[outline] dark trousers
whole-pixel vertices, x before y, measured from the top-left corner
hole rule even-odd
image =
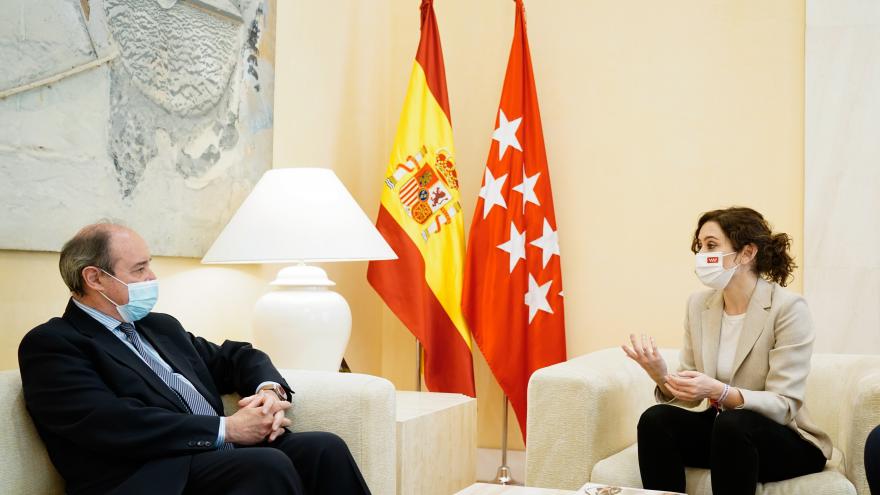
[[[871,432],[866,440],[864,458],[864,462],[868,484],[872,495],[880,495],[880,426],[876,426]]]
[[[820,449],[802,438],[791,428],[781,425],[758,413],[746,410],[729,410],[717,414],[713,408],[699,413],[673,406],[661,404],[653,406],[643,413],[638,424],[638,457],[643,486],[649,489],[685,492],[685,466],[711,469],[713,495],[742,495],[755,493],[757,483],[783,480],[821,471],[824,467],[826,460]]]
[[[285,433],[271,444],[251,447],[240,447],[233,450],[215,451],[195,455],[190,466],[189,478],[184,493],[188,495],[215,494],[240,495],[276,495],[370,494],[369,490],[347,446],[342,439],[332,433],[318,432]]]

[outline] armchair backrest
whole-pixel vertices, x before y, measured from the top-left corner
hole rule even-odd
[[[19,370],[0,371],[0,416],[4,430],[0,435],[0,451],[4,457],[0,462],[0,488],[4,493],[60,495],[64,493],[64,482],[52,465],[47,452],[25,407]]]
[[[863,457],[866,439],[871,430],[880,423],[880,355],[814,354],[807,386],[806,404],[812,418],[830,437],[834,446],[843,453],[843,466],[847,476],[856,486],[858,493],[868,494]]]

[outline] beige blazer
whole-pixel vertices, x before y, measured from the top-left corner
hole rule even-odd
[[[821,449],[826,458],[830,459],[832,454],[831,439],[811,420],[804,404],[806,381],[810,368],[814,332],[810,313],[804,298],[775,284],[759,279],[749,304],[735,353],[731,385],[739,389],[744,399],[743,409],[755,411],[798,432],[801,436]],[[715,378],[723,308],[722,291],[709,290],[696,293],[689,298],[686,318],[684,342],[680,354],[679,370],[695,370]],[[686,407],[697,407],[700,402],[670,401]],[[663,397],[657,390],[658,398]]]

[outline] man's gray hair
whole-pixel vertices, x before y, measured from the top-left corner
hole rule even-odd
[[[94,266],[112,274],[114,261],[110,252],[110,243],[113,232],[119,228],[119,224],[107,221],[102,222],[86,226],[76,233],[73,238],[67,241],[62,248],[59,261],[59,269],[63,280],[72,293],[79,295],[85,295],[85,285],[82,275],[83,268]]]

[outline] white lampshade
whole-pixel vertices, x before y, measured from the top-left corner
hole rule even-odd
[[[267,171],[204,256],[202,263],[281,263],[331,261],[380,260],[397,259],[396,255],[332,170],[324,168],[281,168]]]

